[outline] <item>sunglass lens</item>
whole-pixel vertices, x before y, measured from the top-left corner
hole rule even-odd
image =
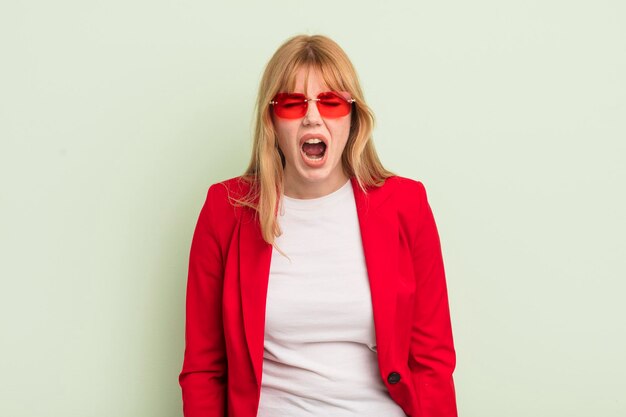
[[[307,103],[303,94],[291,93],[279,93],[275,99],[276,103],[274,106],[275,113],[278,117],[292,119],[303,117],[306,113],[307,107]]]
[[[321,116],[329,118],[335,118],[342,117],[350,113],[351,107],[351,103],[334,92],[325,92],[318,95],[318,106]]]

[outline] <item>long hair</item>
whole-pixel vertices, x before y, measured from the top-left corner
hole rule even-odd
[[[346,54],[337,43],[324,35],[298,35],[287,40],[280,46],[268,62],[260,83],[255,110],[256,114],[252,153],[249,165],[240,179],[250,184],[249,193],[241,199],[234,199],[236,205],[249,207],[255,210],[258,217],[263,239],[274,246],[276,237],[283,234],[276,219],[280,195],[284,192],[283,171],[285,164],[284,156],[279,148],[277,135],[271,117],[270,102],[278,92],[291,91],[295,88],[296,74],[302,67],[318,70],[327,86],[335,91],[348,91],[356,101],[351,114],[351,123],[349,135],[342,157],[342,168],[348,177],[355,177],[360,188],[367,193],[367,187],[383,185],[386,178],[396,175],[383,167],[375,150],[372,138],[372,132],[374,125],[374,114],[365,102],[356,71]]]

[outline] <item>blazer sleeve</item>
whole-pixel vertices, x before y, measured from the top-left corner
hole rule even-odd
[[[424,185],[418,181],[417,197],[418,201],[415,216],[416,226],[412,249],[413,264],[416,281],[416,292],[410,349],[409,366],[416,391],[420,413],[416,417],[457,417],[457,411],[453,373],[456,362],[456,357],[453,340],[444,267],[439,235]]]
[[[225,417],[226,407],[226,395],[227,361],[222,321],[223,258],[220,247],[217,229],[216,204],[219,197],[217,183],[208,189],[206,200],[199,214],[192,240],[189,259],[186,295],[185,346],[182,370],[179,376],[179,383],[182,389],[183,413],[185,417]]]

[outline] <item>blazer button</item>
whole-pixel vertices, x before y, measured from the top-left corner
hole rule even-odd
[[[397,372],[391,372],[388,376],[387,381],[391,384],[395,384],[399,382],[401,378],[401,375]]]

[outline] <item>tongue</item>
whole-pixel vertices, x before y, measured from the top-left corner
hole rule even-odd
[[[303,149],[306,154],[310,156],[319,156],[323,154],[325,150],[326,146],[324,143],[320,143],[312,144],[305,143],[303,146]]]

